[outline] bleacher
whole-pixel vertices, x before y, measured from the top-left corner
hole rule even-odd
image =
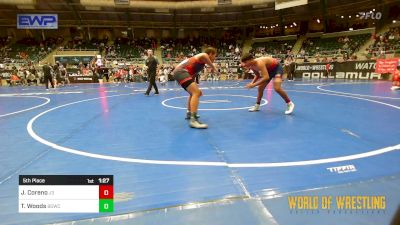
[[[8,54],[9,51],[7,45],[9,44],[10,40],[8,37],[0,37],[0,61],[2,62],[7,58],[9,57]]]
[[[264,55],[270,55],[275,57],[279,57],[286,54],[288,50],[290,51],[293,47],[296,42],[296,40],[274,40],[270,41],[262,42],[257,42],[253,43],[252,47],[252,51],[255,55],[259,56]]]
[[[152,38],[136,39],[132,39],[121,37],[115,40],[113,46],[109,46],[107,52],[110,52],[115,51],[115,53],[114,57],[120,58],[124,58],[128,59],[133,58],[142,58],[144,53],[146,49],[155,49],[156,47],[156,40]]]
[[[202,52],[202,48],[209,46],[215,47],[218,51],[217,59],[232,59],[241,55],[242,50],[242,46],[236,39],[228,38],[214,39],[208,38],[204,38],[188,39],[190,38],[182,39],[178,39],[174,40],[170,38],[167,39],[162,39],[161,42],[162,57],[165,62],[178,62],[186,57],[190,57],[197,54]]]
[[[370,46],[367,50],[368,50],[368,57],[377,56],[382,56],[386,54],[393,54],[400,53],[400,28],[398,27],[396,28],[392,28],[386,32],[382,35],[376,36],[375,39],[374,44]]]
[[[116,47],[117,57],[120,58],[139,58],[140,56],[140,54],[139,49],[133,47],[127,44],[121,44]]]
[[[2,59],[19,60],[25,60],[37,62],[43,58],[53,50],[55,49],[57,45],[61,43],[63,40],[61,37],[55,38],[50,37],[43,41],[39,41],[34,38],[24,38],[15,42],[11,44],[2,42],[1,46],[2,50]]]
[[[306,55],[310,56],[321,55],[321,56],[328,55],[340,54],[346,52],[349,54],[351,54],[358,50],[361,46],[363,44],[371,37],[371,34],[358,34],[360,35],[355,35],[343,37],[339,37],[321,38],[320,37],[308,38],[303,44],[301,49],[305,51]]]
[[[190,38],[182,39],[178,39],[174,40],[170,38],[166,38],[161,40],[161,44],[162,56],[163,60],[167,62],[179,60],[185,58],[183,57],[192,56],[201,52],[202,48],[201,49],[201,44],[199,39],[188,39]]]
[[[106,39],[102,39],[92,38],[90,41],[86,41],[80,38],[77,37],[72,40],[69,40],[66,46],[64,46],[64,49],[75,50],[97,50],[102,51],[107,43],[108,40]]]
[[[33,38],[24,38],[24,39],[17,41],[17,42],[10,45],[9,48],[8,56],[12,59],[25,59],[33,61],[38,61],[42,57],[43,57],[47,54],[47,50],[46,46],[42,45],[37,41]]]

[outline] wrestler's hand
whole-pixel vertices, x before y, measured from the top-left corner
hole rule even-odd
[[[254,88],[254,86],[255,88],[254,83],[248,83],[245,87],[249,89]]]

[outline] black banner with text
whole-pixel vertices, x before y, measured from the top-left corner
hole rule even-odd
[[[295,76],[298,78],[304,78],[308,79],[323,78],[349,79],[364,80],[377,80],[388,79],[388,77],[381,74],[375,72],[376,62],[377,61],[368,60],[364,61],[350,61],[344,62],[322,63],[308,63],[296,64]]]

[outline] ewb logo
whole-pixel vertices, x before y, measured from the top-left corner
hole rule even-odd
[[[20,29],[58,29],[58,15],[56,14],[18,14],[17,17],[17,28]]]

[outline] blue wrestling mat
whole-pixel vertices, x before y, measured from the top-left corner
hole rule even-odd
[[[204,95],[201,99],[199,112],[201,121],[210,125],[206,130],[190,129],[185,118],[187,93],[173,82],[160,87],[160,95],[143,96],[147,84],[142,83],[118,84],[95,84],[77,85],[46,92],[43,87],[0,88],[0,128],[2,132],[0,154],[0,224],[161,224],[274,224],[278,225],[379,224],[389,224],[400,202],[398,195],[400,188],[400,132],[398,119],[400,114],[400,91],[390,91],[391,82],[349,82],[328,80],[323,82],[286,82],[282,85],[296,106],[293,115],[284,115],[286,104],[270,85],[266,89],[260,112],[247,112],[255,104],[256,89],[246,90],[243,82],[205,82],[200,85]],[[74,175],[107,174],[114,175],[114,213],[67,213],[18,213],[18,177],[22,175]],[[357,209],[351,208],[325,210],[320,206],[314,209],[302,203],[291,205],[288,199],[294,196],[380,196],[385,198],[385,207],[371,209],[356,202]]]

